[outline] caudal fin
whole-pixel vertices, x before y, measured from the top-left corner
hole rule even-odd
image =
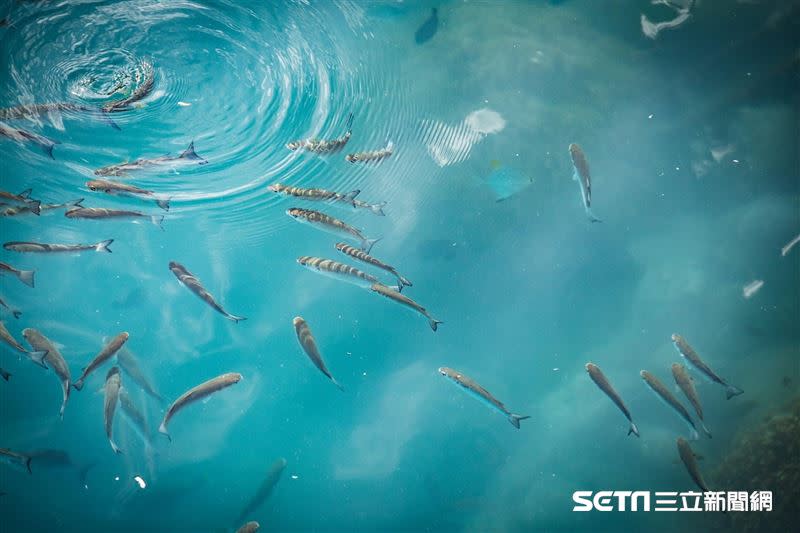
[[[590,222],[594,223],[598,223],[602,222],[602,220],[595,216],[591,210],[587,208],[586,213],[588,218]]]
[[[0,368],[0,376],[6,381],[8,381],[12,374]]]
[[[508,417],[509,422],[515,427],[520,430],[520,421],[523,420],[531,418],[530,416],[523,416],[515,414],[510,414]]]
[[[121,450],[112,439],[109,439],[109,442],[115,454],[121,454],[122,452]]]
[[[694,441],[700,440],[699,439],[699,435],[697,431],[693,426],[690,430],[689,436],[689,440]]]
[[[443,324],[444,322],[433,318],[429,318],[429,324],[431,328],[434,332],[436,332],[439,324]]]
[[[387,204],[388,203],[384,201],[377,204],[374,204],[370,205],[370,210],[371,210],[373,214],[380,216],[385,216],[383,209]]]
[[[155,216],[151,216],[151,222],[155,225],[159,227],[162,231],[164,231],[163,222],[165,217],[162,215],[153,215]]]
[[[83,378],[81,378],[72,384],[72,385],[76,390],[81,391],[84,385]]]
[[[27,202],[27,206],[29,207],[31,212],[37,216],[41,214],[41,202],[38,200],[32,200]]]
[[[236,323],[240,322],[241,321],[247,320],[247,317],[233,315],[229,313],[226,313],[225,316],[230,320]]]
[[[345,194],[344,199],[348,202],[354,207],[356,207],[355,201],[354,201],[356,197],[361,193],[360,189],[357,189]]]
[[[112,253],[112,251],[109,247],[111,243],[112,244],[114,240],[112,239],[108,239],[96,244],[95,249],[96,252],[105,252]]]
[[[28,456],[25,460],[25,465],[27,470],[29,474],[32,474],[31,464],[32,460],[32,457]]]
[[[635,423],[631,422],[630,425],[629,432],[628,430],[628,435],[633,434],[637,437],[641,437],[638,429]]]
[[[331,377],[330,379],[335,386],[341,391],[343,392],[345,391],[344,386],[339,383],[335,378]]]
[[[13,308],[12,313],[15,319],[19,319],[19,318],[22,314],[23,313],[19,310],[14,309]]]
[[[396,272],[394,272],[395,275],[398,279],[399,283],[403,286],[413,286],[412,282],[406,278],[400,275]]]
[[[49,352],[45,350],[46,351],[38,351],[28,352],[29,358],[35,363],[45,369],[50,368],[45,364],[45,359]]]
[[[727,399],[731,399],[733,397],[738,395],[743,394],[744,391],[732,385],[726,385],[726,397]]]
[[[704,424],[705,423],[701,422],[701,427],[704,433],[708,438],[712,438],[712,434]]]
[[[170,442],[172,442],[172,440],[170,434],[169,435],[167,428],[165,420],[164,422],[162,422],[158,429],[159,433],[163,434],[167,437]]]
[[[167,199],[157,199],[156,201],[158,206],[164,210],[169,212],[170,206],[170,198],[165,198]]]
[[[22,270],[17,272],[17,276],[19,280],[30,287],[34,287],[34,277],[35,271],[29,270]]]
[[[378,238],[374,239],[366,239],[362,242],[361,249],[367,253],[368,254],[370,254],[372,248],[375,244],[376,243],[381,240],[381,238]]]
[[[194,160],[201,162],[200,164],[204,164],[208,162],[196,153],[194,145],[194,141],[192,141],[188,147],[180,154],[179,158],[183,159]]]

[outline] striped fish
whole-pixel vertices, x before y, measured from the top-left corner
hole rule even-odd
[[[170,441],[172,440],[167,428],[168,424],[173,417],[181,410],[192,403],[202,400],[216,392],[236,384],[242,379],[242,375],[238,373],[226,373],[209,380],[187,391],[172,403],[167,410],[158,430],[161,433],[167,436]]]
[[[357,189],[345,194],[335,192],[322,189],[312,188],[310,189],[283,185],[278,182],[267,187],[270,191],[311,201],[330,201],[347,203],[353,207],[356,207],[354,199],[361,191]]]
[[[370,151],[360,152],[349,154],[344,158],[350,163],[362,162],[378,162],[391,156],[394,152],[394,145],[390,140],[386,147],[381,149]]]
[[[100,191],[107,194],[139,198],[149,198],[154,200],[160,208],[168,211],[170,207],[169,198],[157,198],[153,191],[147,190],[131,185],[115,181],[99,179],[87,181],[86,186],[92,191]]]
[[[375,283],[370,288],[371,290],[413,310],[427,318],[430,326],[433,331],[437,331],[438,325],[443,322],[432,317],[426,309],[411,299],[402,294],[398,291],[379,283]]]
[[[298,208],[290,208],[285,213],[302,223],[307,223],[324,231],[341,236],[352,238],[359,241],[361,245],[361,249],[369,253],[372,247],[380,239],[368,239],[358,230],[340,220],[333,217],[317,211]]]
[[[315,339],[307,323],[303,318],[298,316],[293,319],[293,324],[299,342],[304,351],[318,369],[335,385],[341,390],[344,390],[343,386],[334,378],[328,369],[317,346]]]
[[[233,322],[237,323],[246,319],[246,317],[233,315],[225,310],[205,288],[197,277],[196,277],[182,265],[174,261],[169,262],[169,268],[176,277],[178,281],[201,299],[207,304]]]
[[[726,388],[726,397],[729,399],[744,392],[744,391],[730,384],[715,373],[700,357],[693,349],[684,338],[677,334],[673,334],[671,338],[676,348],[682,357],[693,367],[711,382],[719,384]]]
[[[287,148],[293,151],[300,149],[310,152],[321,154],[331,153],[341,150],[347,144],[352,134],[353,113],[350,113],[346,125],[347,130],[343,136],[332,140],[320,140],[315,138],[293,141],[286,144]]]
[[[666,405],[670,407],[686,422],[689,427],[691,440],[697,440],[699,437],[696,427],[687,410],[667,388],[664,384],[648,371],[643,370],[639,373],[648,386]]]
[[[106,208],[94,208],[78,207],[65,212],[66,218],[99,220],[112,219],[148,219],[155,225],[164,230],[163,225],[164,215],[149,215],[137,211],[112,209]]]
[[[346,264],[323,258],[308,256],[302,256],[297,259],[298,264],[329,277],[351,283],[364,288],[368,288],[373,284],[381,282],[377,278]]]
[[[32,189],[26,189],[18,194],[14,194],[9,192],[0,190],[0,205],[14,207],[18,208],[23,207],[27,208],[36,215],[40,215],[40,206],[41,202],[38,200],[31,199],[30,196]]]
[[[40,332],[32,328],[26,328],[22,333],[24,337],[30,346],[39,353],[46,354],[44,361],[50,364],[59,380],[62,388],[62,402],[59,414],[60,418],[63,419],[65,408],[70,396],[71,373],[68,365],[62,354],[54,343]],[[46,368],[46,364],[42,364]]]
[[[336,249],[341,252],[358,260],[386,271],[395,276],[398,280],[398,291],[402,291],[403,286],[412,286],[412,283],[407,279],[400,275],[395,268],[382,262],[365,252],[347,244],[339,242],[335,246]]]
[[[438,370],[440,374],[444,376],[454,383],[458,385],[493,409],[504,415],[515,428],[520,429],[520,421],[530,418],[530,416],[523,416],[511,413],[504,405],[504,404],[495,398],[485,389],[476,382],[467,376],[453,369],[446,367],[440,367]]]
[[[148,61],[141,61],[142,71],[137,73],[137,81],[139,81],[140,76],[144,74],[144,79],[140,85],[128,96],[122,99],[106,103],[101,110],[107,113],[122,111],[127,109],[133,104],[143,99],[151,92],[154,85],[155,71],[153,65]]]
[[[119,351],[129,338],[129,332],[121,332],[110,340],[90,362],[87,366],[83,368],[81,376],[73,383],[73,387],[78,391],[82,390],[85,380],[90,374],[109,360]]]
[[[111,253],[109,246],[113,243],[113,239],[109,239],[93,244],[59,244],[18,241],[7,242],[2,245],[4,249],[21,253],[66,253],[93,250],[97,252],[106,252]]]

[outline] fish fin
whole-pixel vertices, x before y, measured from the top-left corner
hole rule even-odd
[[[365,239],[362,245],[361,249],[364,251],[369,255],[372,248],[375,244],[376,243],[381,240],[381,238],[377,238],[375,239]]]
[[[393,141],[389,140],[385,148],[385,150],[391,154],[393,154],[394,150],[394,145]]]
[[[165,423],[163,421],[158,429],[159,433],[163,434],[167,437],[170,442],[172,442],[171,436],[169,434]]]
[[[403,286],[413,286],[412,282],[406,278],[395,273],[395,274],[398,278],[398,279]]]
[[[699,440],[699,435],[696,429],[691,427],[689,437],[690,442],[691,441],[695,441]]]
[[[48,155],[51,159],[55,160],[54,154],[53,153],[54,143],[42,143],[41,147],[45,154]]]
[[[165,217],[162,215],[153,215],[155,216],[151,216],[151,222],[155,225],[156,225],[163,231],[164,231],[163,222]]]
[[[437,331],[438,327],[439,324],[443,324],[444,322],[433,318],[429,318],[429,322],[431,329],[435,332]]]
[[[712,438],[712,434],[711,433],[702,421],[701,423],[701,427],[703,431],[708,438]]]
[[[580,183],[580,178],[578,174],[577,169],[576,169],[573,171],[572,178],[574,181],[579,181]]]
[[[50,351],[44,350],[46,351],[37,351],[29,352],[29,356],[32,361],[45,369],[49,369],[44,360]]]
[[[356,207],[354,200],[360,193],[361,191],[360,189],[356,189],[346,194],[344,197],[345,200],[351,203],[354,208]]]
[[[11,373],[4,371],[1,373],[2,377],[5,381],[9,381],[9,379],[12,375]]]
[[[194,145],[194,141],[192,141],[187,148],[187,149],[182,152],[179,156],[179,158],[193,160],[197,160],[207,162],[206,160],[201,157],[196,153]]]
[[[731,399],[733,397],[738,395],[743,394],[744,391],[732,385],[726,384],[726,397],[727,399]]]
[[[31,464],[32,460],[32,457],[28,456],[27,458],[26,456],[25,465],[27,470],[29,474],[32,474]]]
[[[82,203],[84,200],[84,198],[80,198],[69,203],[65,204],[70,207],[83,208]]]
[[[111,243],[112,244],[114,240],[113,239],[109,239],[101,242],[96,245],[96,247],[95,251],[98,252],[105,252],[112,253],[112,251],[109,247]]]
[[[236,323],[240,322],[241,321],[247,320],[247,317],[233,315],[229,313],[226,313],[225,316],[230,320]]]
[[[25,199],[29,199],[30,195],[32,192],[32,188],[29,188],[24,190],[17,194],[17,196],[18,196]]]
[[[520,421],[523,420],[531,418],[531,416],[525,416],[514,414],[509,414],[508,419],[511,424],[518,429],[520,429]]]
[[[81,391],[84,385],[83,380],[83,378],[81,378],[76,381],[77,382],[72,383],[72,385],[76,390]]]
[[[628,435],[633,434],[637,437],[641,437],[638,429],[634,422],[630,422],[630,427],[628,433]]]
[[[588,217],[590,222],[594,223],[598,223],[602,222],[602,220],[596,217],[591,210],[591,209],[586,208],[586,213]]]
[[[35,271],[31,270],[23,270],[18,272],[18,279],[22,282],[30,287],[34,288],[34,277]]]
[[[387,204],[386,200],[377,204],[370,205],[370,210],[371,210],[373,214],[380,216],[385,216],[383,209]]]
[[[41,202],[38,200],[34,200],[27,202],[30,207],[30,211],[37,216],[41,214]]]
[[[116,444],[113,440],[109,439],[109,442],[115,454],[122,454],[122,452],[121,450]]]
[[[170,202],[171,198],[167,198],[165,199],[157,199],[156,201],[158,206],[164,210],[169,212],[170,206]]]
[[[330,378],[332,382],[340,391],[344,392],[345,390],[344,386],[339,383],[335,378],[332,377]]]
[[[12,313],[15,319],[19,319],[22,314],[22,312],[18,310],[14,309],[16,310],[12,310]]]

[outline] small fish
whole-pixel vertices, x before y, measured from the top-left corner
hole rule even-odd
[[[398,281],[398,291],[401,291],[403,286],[412,286],[412,283],[407,279],[399,274],[395,268],[373,257],[367,253],[345,243],[339,243],[334,246],[339,251],[349,256],[390,273],[396,277]]]
[[[0,461],[8,465],[26,469],[28,473],[32,473],[31,466],[31,457],[4,448],[0,448]]]
[[[799,234],[795,237],[789,242],[784,246],[783,246],[781,250],[781,254],[782,256],[786,256],[795,245],[799,242],[800,242],[800,234]]]
[[[99,168],[94,173],[98,176],[127,176],[128,172],[140,170],[148,167],[155,166],[179,163],[195,163],[203,166],[209,162],[198,155],[195,151],[193,140],[185,151],[177,156],[172,156],[166,155],[151,159],[143,158],[138,159],[131,162],[126,162]]]
[[[269,497],[278,483],[287,464],[286,458],[278,458],[270,467],[257,491],[239,515],[235,523],[241,523],[250,514],[259,508]]]
[[[485,389],[472,379],[453,369],[446,367],[441,367],[437,370],[442,375],[461,387],[470,394],[477,398],[506,417],[512,425],[518,429],[520,428],[520,421],[530,418],[530,416],[523,416],[511,413],[504,405],[504,404],[495,398]]]
[[[330,140],[320,140],[315,138],[293,141],[286,144],[287,148],[293,151],[300,149],[310,152],[321,154],[325,154],[335,152],[341,150],[347,143],[351,137],[352,131],[353,113],[349,114],[346,125],[347,130],[342,137]]]
[[[34,214],[39,215],[41,202],[38,200],[31,199],[30,196],[32,189],[27,189],[17,194],[15,194],[0,190],[0,205],[14,207],[26,207]]]
[[[361,191],[357,189],[345,194],[335,192],[322,189],[313,188],[311,189],[288,186],[278,183],[268,186],[269,191],[312,201],[322,201],[343,202],[355,207],[354,199]]]
[[[595,383],[614,403],[623,413],[630,423],[628,434],[629,436],[632,432],[635,436],[640,437],[638,429],[634,422],[628,409],[617,392],[610,383],[599,367],[590,362],[584,365],[590,377]]]
[[[424,23],[419,27],[415,33],[415,42],[419,45],[424,43],[431,39],[436,33],[438,29],[438,11],[436,7],[431,9],[431,13]]]
[[[236,323],[247,319],[245,317],[233,315],[227,312],[202,285],[199,279],[192,274],[182,265],[172,260],[169,264],[169,268],[179,281],[183,285],[214,309],[223,315],[228,319]]]
[[[149,215],[137,211],[112,209],[106,208],[94,208],[78,207],[65,212],[66,218],[79,219],[108,220],[109,219],[148,219],[155,225],[163,230],[163,225],[164,215]]]
[[[24,354],[32,360],[33,362],[46,369],[48,368],[45,362],[45,359],[48,354],[47,349],[41,350],[35,347],[33,351],[26,350],[19,342],[18,343],[7,329],[4,322],[0,320],[0,339],[1,339],[15,350],[20,353]],[[25,336],[25,332],[23,330],[23,337]]]
[[[71,373],[67,364],[64,358],[54,343],[37,330],[30,328],[26,328],[22,333],[24,337],[30,346],[39,353],[46,353],[44,361],[48,362],[52,367],[61,384],[63,399],[59,414],[60,418],[63,419],[65,408],[70,396],[70,391]]]
[[[639,373],[645,382],[653,392],[679,415],[687,424],[690,430],[690,440],[696,440],[699,438],[696,427],[687,410],[667,388],[664,384],[648,371],[643,370]]]
[[[328,369],[317,346],[315,339],[307,323],[303,318],[298,316],[293,319],[293,323],[298,340],[301,346],[306,354],[317,368],[335,385],[341,390],[344,390],[343,386],[334,378]]]
[[[109,246],[113,243],[113,239],[109,239],[93,244],[53,244],[19,241],[5,242],[3,246],[6,250],[24,253],[65,253],[93,250],[97,252],[106,252],[111,253]]]
[[[260,529],[260,524],[256,521],[251,521],[241,526],[237,531],[237,533],[255,533]]]
[[[574,172],[573,173],[573,179],[578,182],[580,186],[582,199],[585,210],[588,217],[591,222],[603,222],[594,215],[591,209],[591,177],[589,167],[584,153],[578,144],[573,143],[569,145],[569,152],[572,160]]]
[[[701,474],[696,459],[697,457],[692,450],[688,442],[683,437],[677,437],[677,446],[680,457],[686,468],[690,476],[700,489],[705,493],[710,491]]]
[[[13,315],[15,319],[17,319],[21,316],[22,312],[20,310],[12,308],[9,304],[5,302],[5,301],[1,296],[0,299],[0,307],[1,307],[7,310]]]
[[[60,144],[59,141],[53,140],[35,133],[20,129],[13,128],[0,121],[0,137],[5,137],[19,143],[30,142],[40,147],[45,154],[54,160],[53,149],[56,144]]]
[[[124,183],[100,179],[87,181],[86,186],[92,191],[99,191],[107,193],[105,194],[133,197],[136,198],[150,198],[154,200],[160,208],[166,211],[170,208],[169,198],[157,198],[153,191],[142,189],[138,187]]]
[[[132,427],[145,446],[146,450],[152,449],[151,433],[144,415],[139,409],[123,387],[119,392],[119,404],[121,411],[130,422]]]
[[[346,161],[353,163],[360,162],[379,162],[384,159],[390,157],[394,152],[394,148],[393,144],[390,140],[386,147],[377,150],[353,153],[349,154],[345,157]]]
[[[119,397],[121,385],[121,379],[118,367],[114,366],[107,373],[104,389],[105,393],[104,402],[104,426],[107,437],[114,453],[118,454],[122,452],[113,440],[113,421]]]
[[[136,383],[142,390],[160,403],[164,403],[164,398],[159,394],[149,379],[141,369],[137,359],[132,352],[124,346],[117,352],[117,362],[122,371]]]
[[[37,201],[36,204],[31,203],[24,206],[13,206],[0,210],[0,216],[16,216],[31,213],[38,215],[42,212],[63,208],[68,209],[82,207],[83,198],[58,204],[43,204]]]
[[[302,256],[297,259],[298,264],[332,278],[341,280],[365,288],[369,288],[373,284],[381,282],[376,277],[361,271],[351,266],[331,260],[316,257],[306,256]]]
[[[5,275],[13,275],[23,283],[32,288],[34,287],[34,279],[35,271],[29,270],[19,270],[6,263],[0,262],[0,274]]]
[[[65,111],[89,115],[96,118],[99,118],[113,128],[117,130],[121,129],[115,122],[105,115],[101,109],[88,106],[62,102],[54,102],[56,103],[33,104],[25,104],[8,108],[4,108],[0,109],[0,120],[28,119],[45,115],[49,115],[55,122],[58,113]],[[58,123],[63,125],[58,117]]]
[[[189,390],[183,394],[170,405],[159,428],[159,432],[167,436],[170,441],[172,441],[167,429],[167,425],[172,418],[181,410],[188,405],[209,396],[214,393],[237,383],[242,379],[242,375],[238,373],[226,373],[203,383]]]
[[[6,381],[8,381],[12,374],[7,371],[1,367],[0,368],[0,376]]]
[[[117,112],[125,110],[132,104],[137,102],[143,99],[151,92],[154,85],[155,73],[153,66],[149,61],[142,61],[142,70],[145,76],[144,80],[128,97],[110,102],[104,105],[102,109],[107,113]],[[139,73],[136,74],[138,78]]]
[[[79,391],[83,388],[85,379],[93,372],[114,356],[123,346],[129,338],[129,332],[121,332],[110,340],[83,370],[82,374],[79,378],[73,385],[75,389]]]
[[[683,358],[694,368],[710,381],[721,385],[726,388],[726,397],[729,399],[744,392],[744,391],[730,384],[719,376],[704,362],[683,337],[677,334],[673,334],[671,338],[675,347]]]
[[[712,439],[712,435],[704,424],[704,418],[702,406],[700,402],[699,397],[693,383],[692,379],[687,372],[685,366],[675,363],[671,367],[673,376],[677,385],[683,392],[694,409],[700,422],[701,428],[708,437]]]
[[[348,238],[352,238],[360,242],[361,249],[369,253],[372,247],[379,239],[368,239],[358,230],[338,219],[320,212],[312,210],[297,208],[290,208],[285,213],[299,222],[303,223],[307,223],[322,230],[330,233]]]
[[[443,323],[443,322],[432,317],[426,309],[411,299],[402,294],[398,291],[392,289],[380,283],[375,283],[369,288],[373,291],[405,306],[419,313],[428,319],[430,327],[434,332],[437,331],[438,325]]]

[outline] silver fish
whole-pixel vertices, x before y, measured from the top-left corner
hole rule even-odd
[[[94,208],[78,207],[65,212],[66,218],[79,219],[108,220],[109,219],[148,219],[155,225],[163,230],[163,225],[164,215],[149,215],[137,211],[102,208]]]
[[[39,353],[46,353],[45,361],[51,365],[61,384],[63,401],[59,413],[60,418],[63,419],[65,408],[70,396],[70,391],[71,373],[67,364],[64,358],[54,343],[37,330],[30,328],[26,328],[22,333],[24,337],[30,346]]]
[[[595,383],[614,403],[623,413],[630,423],[628,435],[632,433],[638,437],[640,436],[637,426],[636,426],[628,409],[617,392],[610,383],[599,367],[590,362],[584,365],[590,377]]]
[[[102,107],[103,111],[108,113],[126,110],[130,105],[143,99],[151,92],[154,85],[155,73],[153,65],[148,61],[142,61],[142,68],[144,76],[144,80],[128,97],[107,103]],[[136,74],[138,78],[139,73]]]
[[[93,372],[109,360],[119,351],[129,338],[129,332],[121,332],[109,341],[83,370],[81,375],[77,381],[73,384],[74,388],[79,391],[83,388],[85,379]]]
[[[361,191],[357,189],[344,194],[323,189],[313,188],[304,188],[282,185],[284,184],[276,183],[268,186],[268,190],[276,193],[294,197],[312,201],[342,202],[355,207],[354,199]]]
[[[573,173],[573,179],[579,183],[581,191],[581,195],[586,214],[591,222],[603,222],[594,215],[591,209],[592,194],[590,170],[584,153],[578,144],[573,143],[569,145],[569,152],[572,160],[574,172]]]
[[[25,207],[38,216],[40,213],[40,206],[41,202],[38,200],[31,199],[30,196],[32,189],[27,189],[17,194],[15,194],[0,190],[0,206],[11,207]]]
[[[303,318],[298,316],[293,319],[293,324],[299,342],[304,351],[318,369],[336,386],[343,391],[344,387],[334,378],[328,369],[317,346],[315,339],[307,323]]]
[[[64,111],[90,115],[103,121],[116,130],[120,130],[120,128],[116,123],[103,113],[102,109],[88,106],[64,102],[53,102],[55,103],[33,104],[25,104],[8,108],[4,108],[0,109],[0,120],[28,119],[45,115],[50,115],[51,119],[56,115]]]
[[[148,190],[124,183],[101,179],[87,181],[86,186],[92,191],[100,191],[112,195],[126,196],[137,198],[149,198],[154,200],[158,206],[166,211],[170,208],[169,198],[158,198],[153,191]]]
[[[34,144],[40,147],[46,155],[55,160],[53,153],[53,149],[56,144],[60,144],[60,142],[29,131],[13,128],[0,121],[0,137],[4,137],[20,143],[29,142]]]
[[[31,457],[13,451],[5,448],[0,448],[0,461],[8,465],[26,469],[28,473],[32,473],[31,466]]]
[[[398,281],[398,290],[401,291],[403,286],[412,286],[412,283],[407,279],[399,274],[395,268],[373,257],[367,253],[345,243],[340,243],[335,244],[335,248],[339,251],[345,254],[363,262],[390,273],[396,277]]]
[[[374,283],[380,283],[380,280],[371,275],[346,264],[337,262],[329,259],[307,256],[302,256],[297,259],[297,263],[313,271],[315,271],[332,278],[341,280],[365,288],[371,287]]]
[[[24,253],[66,253],[93,250],[97,252],[106,252],[111,253],[109,246],[113,243],[113,239],[109,239],[93,244],[54,244],[19,241],[6,242],[3,246],[6,250]]]
[[[691,378],[687,372],[685,367],[675,362],[671,368],[673,376],[677,385],[683,392],[693,407],[696,413],[702,429],[707,436],[711,438],[711,434],[704,424],[702,407],[698,395]]]
[[[690,430],[690,440],[697,440],[699,437],[695,425],[688,412],[685,408],[672,393],[668,390],[666,386],[652,374],[645,370],[641,370],[640,375],[651,390],[680,416],[688,425]]]
[[[214,393],[237,383],[242,379],[242,375],[238,373],[226,373],[203,383],[189,390],[183,394],[169,406],[159,428],[159,432],[167,436],[171,442],[171,437],[168,432],[167,427],[170,420],[181,410],[190,404],[203,399]]]
[[[680,457],[692,479],[704,493],[710,491],[701,474],[696,459],[696,455],[692,450],[688,442],[683,437],[677,437],[677,446]]]
[[[0,307],[4,308],[5,309],[14,316],[15,319],[17,319],[21,316],[22,312],[20,310],[13,308],[1,297],[0,298]]]
[[[263,503],[270,496],[280,479],[282,474],[286,467],[287,461],[283,458],[278,458],[271,466],[257,491],[242,511],[236,521],[236,523],[241,523],[250,514],[260,507]]]
[[[376,163],[391,156],[394,152],[394,144],[390,141],[386,147],[377,150],[353,153],[349,154],[345,157],[346,161],[353,163],[360,162],[374,162]]]
[[[237,531],[237,533],[255,533],[260,529],[260,524],[256,521],[250,521],[240,527]]]
[[[531,417],[514,414],[507,409],[504,404],[495,398],[485,389],[472,379],[461,373],[453,369],[446,367],[440,367],[438,370],[440,374],[444,376],[454,383],[458,385],[471,395],[480,400],[491,408],[503,414],[515,428],[520,429],[520,421]]]
[[[744,392],[744,391],[730,384],[719,376],[704,362],[683,337],[677,334],[673,334],[671,338],[675,347],[683,358],[694,368],[710,381],[725,386],[727,400]]]
[[[287,148],[293,151],[300,149],[310,152],[321,154],[331,153],[341,150],[348,142],[352,134],[351,130],[353,118],[352,112],[348,118],[346,125],[347,130],[342,137],[330,140],[320,140],[315,138],[293,141],[286,144]]]
[[[114,366],[107,373],[104,389],[105,393],[104,402],[104,426],[107,437],[114,453],[120,454],[122,452],[113,440],[113,421],[119,397],[121,386],[121,379],[118,367]]]
[[[151,159],[142,158],[129,162],[121,163],[104,167],[98,168],[94,173],[99,176],[126,176],[129,172],[143,169],[148,167],[155,166],[179,163],[195,163],[203,166],[209,162],[195,152],[194,142],[192,141],[186,150],[177,156],[172,156],[166,155]]]
[[[299,222],[303,223],[307,223],[322,230],[330,233],[359,241],[361,245],[361,249],[369,253],[374,244],[381,239],[368,239],[358,230],[338,219],[318,211],[299,208],[290,208],[285,213]]]
[[[152,449],[151,433],[144,415],[123,387],[119,392],[119,404],[121,411],[130,422],[132,427],[143,443],[146,450]]]
[[[31,203],[23,206],[11,206],[0,209],[0,216],[5,216],[5,217],[22,215],[32,213],[38,216],[43,212],[63,208],[67,209],[72,208],[82,207],[83,198],[58,204],[43,204],[36,200],[36,204]]]
[[[29,270],[19,270],[8,264],[0,261],[0,274],[5,275],[13,275],[23,283],[28,286],[34,288],[34,279],[35,271]]]
[[[432,317],[426,309],[411,299],[402,294],[398,291],[392,289],[380,283],[375,283],[369,288],[373,291],[407,307],[417,312],[427,318],[430,326],[434,332],[438,330],[438,325],[443,323],[443,322]]]
[[[160,403],[164,403],[164,399],[156,389],[150,380],[142,370],[137,359],[132,352],[124,346],[117,352],[117,362],[122,371],[136,383],[142,390]]]
[[[214,309],[230,320],[236,323],[247,319],[245,317],[233,315],[227,312],[202,285],[199,279],[192,274],[182,265],[172,260],[169,264],[169,268],[180,282],[192,292]]]
[[[7,329],[4,322],[0,321],[0,339],[1,339],[15,350],[20,353],[24,354],[32,360],[33,362],[46,369],[48,368],[45,362],[47,354],[47,349],[41,350],[34,347],[34,351],[26,350],[19,342],[18,343]],[[25,335],[23,330],[23,332],[23,338]]]

